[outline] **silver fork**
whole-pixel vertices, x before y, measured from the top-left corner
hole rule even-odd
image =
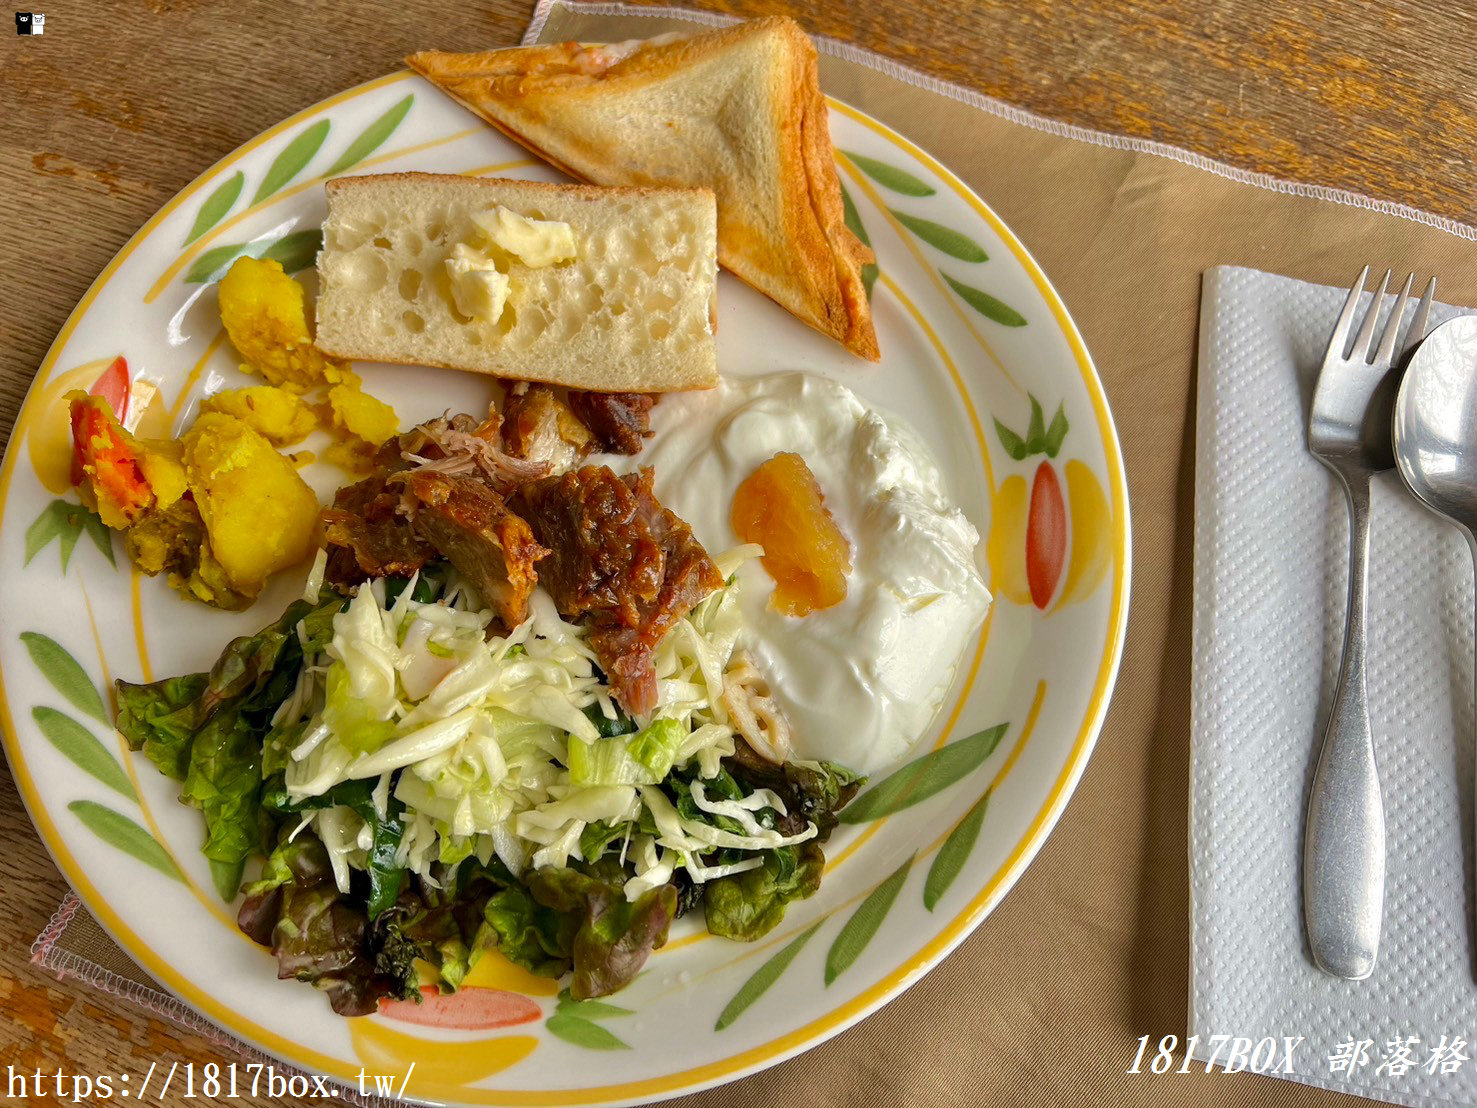
[[[1391,273],[1387,270],[1349,347],[1349,337],[1369,269],[1366,265],[1351,290],[1334,329],[1316,385],[1309,428],[1309,450],[1337,476],[1346,493],[1350,512],[1350,557],[1345,635],[1333,708],[1321,746],[1309,804],[1304,845],[1304,909],[1313,959],[1322,970],[1338,977],[1363,980],[1373,972],[1380,937],[1385,870],[1385,828],[1379,781],[1369,720],[1365,671],[1367,567],[1371,478],[1377,473],[1393,468],[1392,419],[1400,367],[1427,330],[1435,278],[1427,283],[1398,358],[1396,348],[1414,277],[1409,276],[1388,317],[1377,349],[1370,351]]]

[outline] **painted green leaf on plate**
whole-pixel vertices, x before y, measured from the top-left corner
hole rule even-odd
[[[25,537],[25,565],[54,540],[58,542],[62,571],[66,572],[78,539],[82,533],[86,533],[111,564],[115,565],[111,535],[98,516],[82,505],[57,498],[41,512],[28,528]]]
[[[557,1011],[546,1020],[545,1026],[554,1035],[574,1045],[593,1050],[616,1050],[631,1049],[628,1044],[604,1027],[582,1016],[566,1011]]]
[[[61,533],[64,516],[53,509],[59,504],[64,504],[64,501],[55,501],[42,511],[28,528],[25,537],[25,564],[29,564],[34,557]]]
[[[1015,460],[1023,460],[1027,455],[1027,445],[1025,440],[1019,435],[1004,425],[997,417],[994,421],[995,428],[1002,444],[1008,455]]]
[[[861,823],[887,816],[925,800],[958,781],[982,764],[996,748],[1008,725],[1001,724],[932,751],[903,766],[863,793],[839,814],[842,823]]]
[[[137,796],[123,768],[102,743],[85,727],[60,711],[39,705],[32,710],[33,719],[51,744],[79,768],[129,799],[136,801]]]
[[[845,225],[862,241],[864,245],[871,246],[871,241],[860,218],[859,213],[849,192],[843,185],[841,189]]]
[[[102,723],[111,726],[111,719],[94,684],[80,664],[56,641],[38,632],[29,631],[21,633],[20,637],[32,660],[55,689],[72,705]]]
[[[60,529],[58,537],[58,546],[63,573],[68,569],[70,559],[82,530],[80,526],[73,528],[68,527]]]
[[[196,259],[184,277],[186,283],[198,284],[211,282],[223,275],[237,258],[245,256],[277,260],[286,272],[293,273],[306,268],[313,263],[322,244],[322,233],[320,227],[294,232],[277,239],[224,245],[207,251]]]
[[[715,1025],[715,1030],[723,1030],[729,1026],[771,986],[784,972],[825,920],[820,920],[803,932],[763,964],[743,985],[721,1012]]]
[[[330,120],[324,119],[303,129],[275,158],[253,197],[252,203],[257,204],[279,190],[300,173],[321,147],[330,130]]]
[[[1004,326],[1015,327],[1026,326],[1027,320],[1019,312],[989,294],[958,281],[944,273],[945,280],[955,292],[977,311],[988,318]]]
[[[170,877],[182,881],[182,876],[168,852],[142,827],[132,820],[105,806],[89,801],[79,801],[68,803],[68,808],[99,838]]]
[[[560,993],[557,1002],[557,1011],[564,1012],[590,1020],[597,1020],[634,1014],[633,1010],[597,1000],[575,1000],[570,997],[567,989]]]
[[[892,209],[892,213],[905,227],[927,243],[944,253],[964,261],[977,263],[987,261],[989,256],[975,241],[962,233],[935,222]]]
[[[233,176],[216,188],[202,204],[195,221],[183,244],[188,245],[218,223],[230,210],[240,196],[244,183],[244,174],[238,170]]]
[[[825,970],[825,984],[829,986],[856,961],[877,932],[905,882],[914,859],[911,855],[902,865],[867,896],[839,932],[828,953]]]
[[[1063,441],[1068,429],[1068,424],[1065,414],[1063,404],[1059,404],[1058,408],[1050,424],[1046,430],[1044,440],[1044,450],[1047,456],[1054,459],[1060,450]]]
[[[324,175],[329,176],[339,173],[359,163],[388,139],[410,110],[414,99],[413,93],[399,101],[373,122],[353,140],[345,151],[329,168]]]
[[[935,194],[935,189],[910,173],[886,163],[848,151],[843,151],[846,157],[852,161],[862,172],[890,190],[911,196],[926,196]]]
[[[1046,442],[1044,413],[1040,403],[1034,395],[1027,393],[1030,406],[1030,414],[1026,438],[1026,448],[1028,454],[1045,452]]]
[[[195,284],[206,283],[220,277],[239,256],[260,256],[254,248],[259,245],[263,252],[268,244],[237,243],[215,247],[199,256],[191,266],[184,277],[184,282]]]
[[[116,563],[113,550],[113,540],[112,533],[95,512],[85,511],[82,517],[82,521],[84,529],[99,551],[106,557],[110,564],[116,567]]]
[[[314,264],[317,255],[322,248],[323,238],[321,228],[313,228],[289,234],[275,241],[263,253],[260,257],[278,261],[289,274],[297,272]]]
[[[923,893],[923,903],[930,913],[961,871],[975,845],[986,814],[990,793],[986,791],[960,822],[955,826],[935,857],[926,878]]]
[[[859,213],[848,191],[843,185],[841,189],[845,224],[864,245],[871,246],[871,241],[860,218]],[[879,273],[878,266],[874,262],[863,264],[860,273],[867,296],[871,298],[872,290]]]

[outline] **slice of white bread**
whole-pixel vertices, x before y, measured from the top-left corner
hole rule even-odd
[[[718,261],[733,273],[859,356],[877,361],[880,354],[860,268],[874,259],[871,251],[847,228],[814,46],[793,19],[767,17],[715,31],[604,46],[546,45],[468,54],[428,51],[411,55],[407,63],[465,106],[543,158],[577,178],[609,185],[712,187],[718,196]]]
[[[337,358],[448,367],[599,392],[660,392],[713,387],[718,381],[713,325],[716,290],[716,219],[713,193],[705,189],[610,188],[450,175],[405,173],[332,179],[327,182],[328,212],[318,264],[321,290],[316,304],[316,346]],[[489,246],[473,216],[493,214],[500,207],[531,219],[566,223],[574,230],[575,258],[534,268]],[[497,320],[465,315],[459,309],[446,265],[459,243],[485,250],[510,283],[506,306]]]

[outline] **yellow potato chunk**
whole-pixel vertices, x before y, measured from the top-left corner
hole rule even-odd
[[[243,257],[236,260],[220,283],[219,302],[223,327],[250,370],[261,374],[269,383],[300,393],[320,384],[335,384],[358,379],[343,365],[321,354],[313,345],[306,323],[304,287],[285,273],[277,261]]]
[[[166,510],[151,512],[124,534],[124,544],[130,559],[139,570],[151,576],[167,571],[167,583],[185,596],[225,610],[240,610],[250,606],[256,595],[237,591],[212,553],[201,518],[193,500],[180,498]]]
[[[399,419],[391,406],[360,390],[357,386],[340,384],[330,389],[328,395],[334,428],[377,447],[398,434]]]
[[[157,509],[168,509],[188,491],[187,477],[181,458],[181,447],[178,441],[167,439],[140,439],[136,441],[142,449],[139,458],[139,464],[155,496]]]
[[[322,453],[321,460],[326,463],[340,467],[352,475],[361,476],[369,474],[376,468],[374,461],[375,449],[364,442],[351,438],[334,441],[327,446]]]
[[[301,441],[316,427],[317,419],[311,407],[297,394],[275,386],[263,385],[226,390],[206,398],[201,404],[201,412],[216,412],[232,416],[246,423],[276,446],[287,446]]]
[[[220,413],[205,413],[182,439],[184,467],[215,557],[234,589],[254,597],[269,575],[303,559],[311,551],[319,507],[317,499],[287,458],[277,452],[263,436],[240,419]]]

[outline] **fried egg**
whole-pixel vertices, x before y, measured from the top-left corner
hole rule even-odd
[[[900,422],[868,408],[849,388],[824,377],[797,372],[726,380],[713,390],[666,396],[653,413],[654,437],[644,452],[627,465],[653,466],[658,499],[689,523],[697,537],[713,555],[740,544],[729,518],[736,488],[762,463],[782,451],[801,454],[824,494],[826,507],[849,541],[853,566],[842,602],[802,617],[782,615],[768,603],[775,584],[757,558],[738,570],[746,645],[790,721],[797,756],[832,760],[862,772],[874,772],[899,759],[927,731],[949,689],[959,658],[980,627],[991,600],[979,568],[979,534],[959,509],[944,500],[942,474],[922,443]]]

